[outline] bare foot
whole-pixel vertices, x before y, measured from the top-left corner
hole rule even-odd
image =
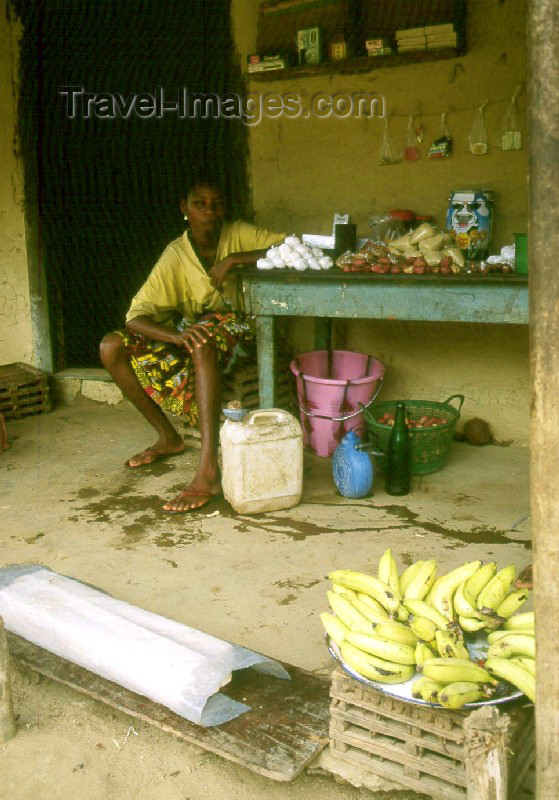
[[[183,440],[177,435],[176,439],[156,442],[154,445],[135,455],[126,462],[126,466],[132,468],[136,468],[149,465],[160,459],[165,457],[179,454],[185,450],[186,446]]]
[[[163,506],[164,510],[179,513],[192,511],[201,508],[206,505],[215,498],[221,495],[221,485],[219,479],[210,481],[197,476],[190,484],[171,501]]]

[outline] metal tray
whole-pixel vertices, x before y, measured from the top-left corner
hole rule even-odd
[[[401,699],[407,702],[425,706],[433,706],[439,708],[444,708],[440,704],[427,702],[412,696],[411,687],[414,681],[422,675],[418,671],[406,682],[398,684],[385,684],[372,681],[362,676],[343,661],[338,646],[325,634],[326,643],[330,653],[348,675],[363,684],[387,695]],[[489,644],[485,635],[478,634],[473,641],[465,643],[472,659],[485,658]],[[524,696],[518,689],[508,696],[465,704],[464,708],[473,708],[488,705],[497,705],[514,701]]]

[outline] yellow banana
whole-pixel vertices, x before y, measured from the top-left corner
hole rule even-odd
[[[346,636],[350,631],[338,618],[326,612],[320,613],[320,618],[324,627],[330,638],[339,646]]]
[[[373,625],[375,635],[387,640],[414,647],[417,643],[417,637],[411,628],[396,621],[387,620],[379,622]]]
[[[436,575],[437,563],[435,560],[424,561],[417,573],[408,586],[404,595],[405,600],[423,600],[429,592],[435,580]]]
[[[478,683],[470,682],[455,682],[449,684],[438,693],[438,702],[444,707],[450,709],[460,709],[466,704],[476,702],[483,698],[483,691]]]
[[[488,658],[494,657],[503,658],[508,658],[514,656],[526,656],[531,658],[535,658],[535,637],[524,633],[508,632],[507,635],[490,645],[487,655]]]
[[[534,659],[527,657],[520,656],[511,658],[510,661],[519,665],[524,669],[531,675],[535,678],[536,672],[536,664]]]
[[[346,597],[348,599],[354,599],[357,595],[357,593],[350,589],[348,589],[336,583],[332,583],[332,590],[336,593]]]
[[[369,606],[371,608],[377,611],[380,617],[384,619],[389,619],[389,616],[385,608],[379,602],[369,595],[357,591],[357,599]]]
[[[535,677],[520,665],[511,660],[505,658],[491,657],[485,663],[487,669],[491,674],[512,684],[524,694],[533,702],[535,702],[536,696]]]
[[[356,596],[355,598],[350,601],[354,608],[358,610],[360,614],[373,624],[384,620],[389,621],[385,611],[383,611],[384,615],[375,608],[371,607],[369,604],[362,601]]]
[[[327,593],[328,602],[335,614],[347,628],[365,633],[372,633],[373,629],[371,623],[364,617],[360,613],[345,597],[330,590]]]
[[[385,584],[376,577],[359,572],[350,570],[336,570],[327,575],[330,580],[355,591],[370,595],[379,602],[388,611],[392,613],[396,612],[400,604],[399,599],[394,593],[389,586]]]
[[[467,681],[465,682],[482,683],[491,682],[491,675],[484,669],[468,659],[448,658],[433,658],[423,661],[423,673],[426,677],[446,683],[460,682]]]
[[[535,636],[535,632],[532,630],[525,630],[511,631],[503,629],[498,630],[490,632],[487,637],[489,644],[493,644],[499,641],[505,637],[514,634],[519,634],[526,635]]]
[[[343,641],[340,647],[340,650],[343,661],[363,676],[371,680],[378,682],[391,684],[404,682],[411,678],[414,672],[413,666],[409,666],[393,663],[368,654],[363,652],[347,642]]]
[[[415,660],[418,671],[421,671],[425,662],[426,661],[433,658],[433,653],[427,644],[418,640],[415,650]]]
[[[394,615],[393,615],[398,622],[406,622],[409,618],[409,612],[401,602],[397,611]]]
[[[475,609],[477,608],[477,598],[482,590],[495,575],[497,571],[497,566],[495,562],[490,562],[479,567],[465,582],[463,590],[464,599]]]
[[[404,597],[407,588],[417,573],[421,566],[424,562],[421,560],[419,560],[407,567],[402,573],[399,578],[400,595]]]
[[[477,609],[465,598],[464,593],[465,582],[462,582],[456,590],[453,601],[455,611],[460,617],[475,618],[479,618]]]
[[[423,641],[428,642],[432,641],[435,637],[435,634],[438,629],[434,622],[426,617],[417,616],[413,616],[410,622],[410,627],[417,638]]]
[[[509,593],[498,607],[496,610],[498,615],[503,618],[507,619],[517,612],[527,600],[529,596],[529,590],[525,589],[519,589]]]
[[[382,659],[399,664],[410,665],[415,665],[415,659],[414,648],[406,645],[383,639],[374,635],[368,635],[360,633],[349,632],[346,636],[344,640],[358,649]]]
[[[397,598],[401,599],[399,584],[398,570],[397,565],[390,548],[388,548],[383,554],[379,562],[378,569],[378,577],[384,584],[388,585]]]
[[[460,626],[464,631],[469,632],[474,632],[478,631],[483,628],[486,624],[485,620],[479,618],[469,617],[465,617],[459,616],[458,621]]]
[[[422,699],[426,702],[434,703],[438,703],[438,692],[444,688],[444,684],[422,676],[414,681],[411,687],[411,692],[413,697]]]
[[[509,565],[498,572],[486,585],[481,591],[477,598],[476,605],[478,609],[487,613],[496,612],[499,607],[509,592],[516,576],[516,569],[514,565]]]
[[[457,642],[447,633],[438,629],[435,634],[435,638],[440,656],[445,659],[454,658],[469,659],[469,654],[462,642]]]
[[[507,630],[513,630],[534,629],[535,625],[534,611],[516,614],[508,618],[503,627]]]
[[[405,605],[409,612],[415,616],[425,617],[431,620],[435,625],[437,627],[444,629],[448,624],[448,619],[434,608],[427,602],[420,600],[405,600]]]
[[[462,643],[463,645],[464,639],[463,632],[459,625],[457,621],[448,624],[444,631],[455,643]]]
[[[429,605],[430,603],[431,605],[433,596],[438,587],[440,582],[441,582],[443,576],[439,576],[441,577],[436,578],[430,590],[424,599]]]
[[[454,619],[453,597],[455,592],[459,585],[470,577],[480,567],[481,563],[478,559],[477,561],[468,562],[441,577],[437,583],[433,588],[430,602],[438,611],[450,621]]]

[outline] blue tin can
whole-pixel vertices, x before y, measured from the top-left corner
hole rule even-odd
[[[493,215],[493,192],[488,190],[458,190],[450,193],[446,225],[448,230],[454,235],[456,245],[463,251],[466,259],[477,261],[487,258],[490,252]]]

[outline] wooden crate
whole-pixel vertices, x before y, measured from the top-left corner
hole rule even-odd
[[[34,367],[18,362],[0,366],[0,411],[6,419],[17,419],[29,415],[43,413],[50,410],[51,406],[47,375]]]
[[[259,392],[257,367],[254,363],[245,367],[231,375],[225,375],[223,379],[222,392],[222,402],[224,406],[229,402],[235,400],[240,402],[242,407],[251,410],[259,408]],[[294,394],[293,376],[289,369],[288,364],[283,362],[278,365],[277,372],[278,376],[277,383],[277,406],[288,410],[292,410]]]
[[[435,800],[466,800],[469,775],[467,764],[468,742],[479,742],[468,723],[473,712],[466,710],[455,711],[405,702],[368,688],[337,669],[332,676],[330,716],[330,755],[361,770],[366,774],[374,774],[431,797]],[[494,731],[497,738],[500,730],[506,731],[506,743],[508,782],[510,800],[519,800],[527,774],[534,762],[534,734],[533,707],[521,702],[502,707],[487,707],[498,720]],[[492,735],[485,728],[481,738]]]

